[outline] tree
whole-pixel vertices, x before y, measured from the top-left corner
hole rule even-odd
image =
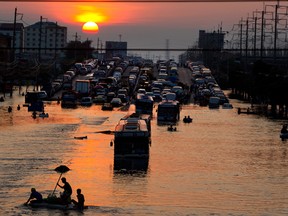
[[[79,41],[75,40],[77,41],[70,41],[67,45],[65,54],[67,59],[73,59],[76,61],[82,61],[85,59],[91,58],[94,48],[92,47],[91,46],[92,41],[91,40],[87,40],[83,42]]]

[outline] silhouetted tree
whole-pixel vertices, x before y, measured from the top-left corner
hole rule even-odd
[[[66,58],[70,59],[74,59],[76,61],[82,61],[85,59],[91,58],[92,53],[94,49],[91,45],[92,41],[91,40],[87,40],[83,42],[79,41],[70,41],[67,45],[65,55],[66,53]]]

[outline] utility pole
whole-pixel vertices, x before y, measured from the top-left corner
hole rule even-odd
[[[249,36],[248,30],[248,26],[249,24],[248,19],[247,17],[246,24],[246,34],[245,49],[245,67],[247,72],[247,68],[248,54],[248,34]]]
[[[169,46],[169,39],[166,39],[166,59],[167,61],[170,60]]]
[[[57,66],[56,62],[57,54],[57,39],[58,29],[58,25],[56,21],[55,26],[55,34],[54,41],[55,39],[54,44],[54,73],[56,73]]]
[[[21,15],[22,16],[21,18],[22,20],[23,14],[21,14],[17,13],[17,8],[15,8],[14,16],[13,31],[12,50],[12,56],[10,56],[13,62],[15,58],[16,42],[16,31],[17,19],[17,15]],[[23,45],[22,44],[22,43],[20,44],[19,42],[19,45]],[[22,46],[20,47],[24,48]],[[19,51],[20,53],[20,48]]]
[[[54,41],[55,39],[54,44],[55,47],[54,52],[54,58],[56,61],[57,53],[57,39],[58,29],[58,25],[56,21],[55,26],[55,37]]]
[[[242,19],[241,17],[240,26],[240,58],[242,58],[242,40],[243,26]]]
[[[277,4],[275,6],[275,13],[274,22],[275,20],[274,27],[274,63],[276,63],[277,53],[277,36],[278,38],[277,29],[278,19],[278,15],[279,1],[277,1]]]
[[[13,33],[13,37],[12,52],[12,61],[14,61],[15,57],[15,50],[16,36],[16,24],[17,12],[17,8],[15,8],[14,17]]]
[[[39,33],[39,37],[38,52],[38,60],[40,64],[41,61],[41,47],[42,33],[42,18],[43,20],[42,16],[40,16],[40,20]]]
[[[74,60],[76,60],[76,48],[77,44],[76,44],[78,40],[78,36],[76,31],[76,34],[73,36],[75,36],[74,45]]]
[[[99,54],[99,46],[100,40],[98,36],[97,41],[97,51]]]
[[[253,53],[255,59],[256,56],[256,49],[257,45],[256,47],[257,38],[256,40],[257,34],[257,15],[254,19],[254,23],[255,21],[254,26],[254,55]]]
[[[263,60],[263,56],[264,42],[264,9],[261,14],[261,40],[260,55],[260,59]]]

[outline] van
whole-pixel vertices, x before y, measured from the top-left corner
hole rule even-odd
[[[48,96],[47,95],[46,91],[42,91],[36,92],[32,91],[34,92],[27,92],[25,96],[25,103],[35,103],[39,101],[41,101],[45,99],[47,99]]]
[[[210,97],[209,100],[209,108],[215,109],[213,108],[219,108],[220,102],[220,98],[218,97]]]

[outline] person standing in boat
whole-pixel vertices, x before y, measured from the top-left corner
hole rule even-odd
[[[84,209],[84,204],[85,200],[84,196],[81,192],[81,189],[77,189],[77,200],[79,201],[77,201],[73,199],[72,202],[77,208],[78,209],[81,211]]]
[[[31,202],[37,203],[41,203],[43,200],[41,193],[37,192],[35,188],[31,188],[31,193],[29,198],[25,204],[27,205],[31,199]]]
[[[70,203],[71,203],[72,188],[68,182],[67,181],[65,177],[62,177],[61,180],[64,185],[63,186],[59,185],[59,183],[56,184],[61,188],[64,189],[63,193],[61,195],[61,199],[65,204]]]

